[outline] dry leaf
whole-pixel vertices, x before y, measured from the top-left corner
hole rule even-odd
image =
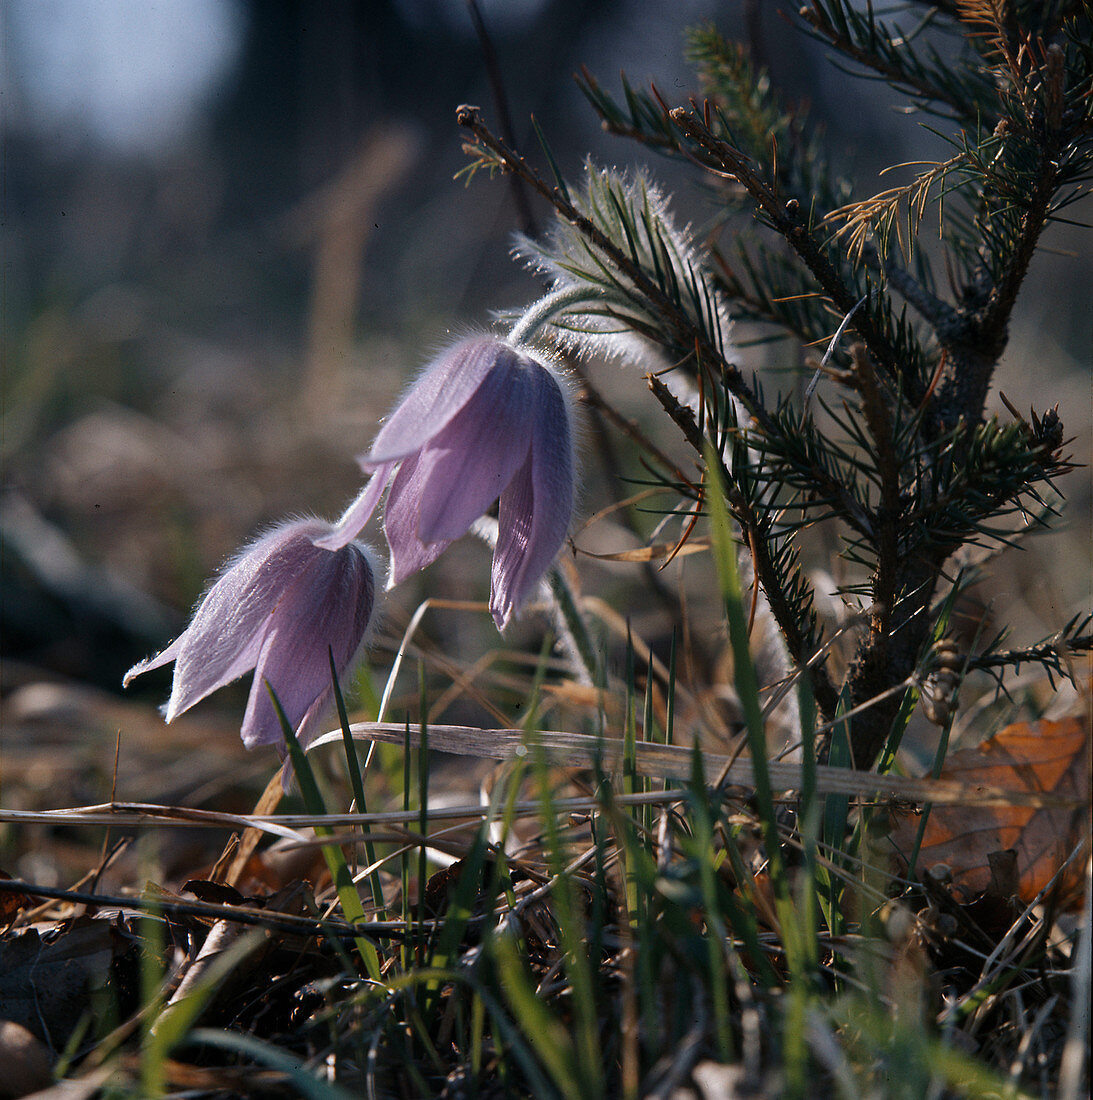
[[[997,877],[998,855],[1013,850],[1016,858],[1016,872],[1005,877],[1016,882],[1016,896],[1028,904],[1053,877],[1077,845],[1089,842],[1090,765],[1088,724],[1079,717],[1062,721],[1013,724],[975,748],[953,753],[946,762],[940,778],[969,784],[1011,790],[1024,796],[1041,793],[1044,797],[1042,805],[999,806],[955,805],[933,808],[928,819],[918,860],[919,869],[945,864],[951,869],[954,895],[965,903],[988,890]],[[1057,883],[1058,901],[1064,905],[1078,902],[1084,880],[1085,858],[1073,860]],[[920,819],[917,814],[900,819],[890,838],[906,861],[912,851]]]
[[[77,1023],[88,1008],[91,992],[106,987],[114,956],[119,947],[119,937],[107,920],[84,917],[40,932],[37,928],[26,928],[6,937],[0,945],[0,1004],[5,1018],[25,1027],[54,1050],[62,1050]]]
[[[20,892],[0,892],[0,925],[6,924],[14,918],[22,908],[28,908],[33,904],[31,899],[27,894]],[[0,879],[11,880],[11,876],[0,868]]]

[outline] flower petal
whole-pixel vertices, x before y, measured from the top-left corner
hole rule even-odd
[[[310,539],[328,532],[328,526],[317,520],[281,525],[237,554],[204,597],[185,632],[163,653],[131,671],[128,678],[175,658],[175,669],[172,690],[164,715],[169,722],[215,690],[239,678],[255,666],[271,615],[283,590],[286,576],[294,574],[315,551]]]
[[[570,415],[564,394],[552,374],[544,369],[536,378],[532,439],[529,457],[500,498],[498,539],[493,558],[490,607],[498,629],[503,629],[553,561],[564,540],[570,522],[574,496],[574,466]]]
[[[176,660],[186,632],[158,654],[140,661],[129,669],[123,677],[123,687],[127,688],[134,678],[146,672],[163,666]]]
[[[379,466],[356,498],[351,502],[330,533],[313,540],[314,545],[330,551],[340,550],[354,539],[368,521],[378,504],[391,473],[398,464],[393,462]]]
[[[528,456],[537,395],[535,373],[542,369],[536,364],[516,361],[494,369],[458,415],[426,445],[420,456],[422,484],[418,502],[418,538],[425,543],[458,538],[499,497]]]
[[[437,358],[414,384],[377,435],[369,453],[357,459],[366,470],[409,456],[445,427],[476,394],[483,381],[499,363],[503,365],[519,358],[514,350],[493,337],[476,337],[462,341]]]
[[[445,550],[452,540],[437,540],[427,544],[418,537],[418,501],[423,490],[424,476],[418,456],[413,456],[402,463],[392,483],[385,510],[384,527],[391,555],[389,588],[400,583],[415,572],[429,565]]]
[[[268,680],[289,720],[305,748],[333,697],[329,653],[331,649],[339,676],[346,670],[359,650],[366,633],[374,604],[374,575],[363,548],[354,543],[335,553],[312,550],[312,557],[286,587],[275,609],[256,662],[255,675],[240,733],[248,749],[260,744],[283,745],[283,733],[266,686]]]

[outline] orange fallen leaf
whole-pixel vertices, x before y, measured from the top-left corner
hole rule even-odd
[[[1017,896],[1028,904],[1053,877],[1077,845],[1089,846],[1090,763],[1088,723],[1079,717],[1064,720],[1014,724],[974,748],[951,754],[940,775],[945,779],[1045,796],[1041,806],[937,806],[930,811],[917,864],[923,870],[943,863],[951,869],[954,896],[966,903],[992,886],[991,857],[1011,849],[1016,855]],[[1071,862],[1057,882],[1057,902],[1063,906],[1080,901],[1086,861],[1084,856]],[[899,819],[890,838],[905,862],[910,858],[921,817],[917,814]]]

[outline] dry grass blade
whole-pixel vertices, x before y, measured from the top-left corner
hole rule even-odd
[[[583,556],[603,561],[630,562],[650,562],[666,560],[670,557],[683,556],[706,551],[710,545],[710,540],[703,538],[689,540],[686,545],[680,546],[679,542],[659,542],[640,548],[612,553],[597,553],[576,547],[577,553]]]
[[[151,815],[129,812],[120,808],[113,812],[104,812],[103,807],[78,807],[51,811],[0,811],[0,821],[24,825],[54,824],[61,820],[67,825],[110,825],[129,828],[187,827],[230,828],[230,823],[216,820],[214,814],[196,823],[184,817],[176,819],[167,814]],[[276,822],[300,829],[318,826],[355,828],[386,827],[420,822],[423,816],[421,809],[365,813],[289,814],[277,816]],[[489,808],[481,803],[438,807],[430,806],[424,815],[428,821],[486,820],[490,813]],[[680,790],[614,795],[615,804],[631,806],[664,804],[680,801]],[[553,806],[561,813],[595,811],[602,804],[591,795],[554,799]],[[516,800],[511,807],[513,818],[540,817],[543,805],[539,799]],[[294,832],[291,847],[296,849],[313,848],[313,837]],[[256,814],[248,818],[256,828],[263,829],[272,820]],[[365,837],[359,834],[334,837],[338,844],[362,841]],[[8,891],[15,880],[0,880],[0,894]]]
[[[451,725],[436,725],[429,727],[429,745],[437,751],[502,760],[525,758],[531,739],[553,765],[580,767],[599,761],[608,771],[622,771],[624,748],[623,740],[557,731],[538,731],[530,735],[517,729],[483,729]],[[973,802],[982,805],[1047,807],[1080,805],[1081,800],[982,784],[878,775],[827,766],[817,768],[816,790],[821,793],[838,793],[867,797],[894,798],[957,805]],[[686,780],[691,774],[693,756],[690,748],[640,741],[635,746],[637,771],[647,777]],[[726,786],[752,787],[755,783],[751,761],[707,752],[703,754],[707,774],[724,774]],[[392,723],[359,723],[350,727],[354,738],[403,745],[407,734],[404,725]],[[800,765],[773,762],[769,767],[773,786],[780,790],[797,790],[803,785]],[[340,731],[317,738],[312,747],[332,743],[341,737]],[[418,736],[411,730],[409,743],[416,748]]]
[[[24,811],[0,809],[0,823],[65,825],[110,824],[148,825],[154,824],[242,829],[252,828],[294,841],[304,839],[301,834],[278,818],[261,815],[245,815],[193,809],[187,807],[131,802],[113,802],[89,806],[40,811]]]

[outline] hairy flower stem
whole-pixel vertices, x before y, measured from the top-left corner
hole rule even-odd
[[[597,663],[592,639],[574,593],[562,567],[556,563],[547,573],[546,581],[552,596],[555,624],[561,644],[568,652],[580,682],[591,686],[597,683]]]
[[[723,382],[752,415],[762,419],[767,413],[738,368],[727,361],[702,333],[695,332],[694,327],[671,300],[624,250],[619,247],[569,201],[568,195],[549,185],[536,174],[520,156],[495,137],[483,123],[476,107],[464,105],[457,109],[457,123],[473,135],[477,147],[502,170],[522,178],[553,206],[560,217],[573,226],[623,274],[636,291],[662,319],[669,331],[678,331],[681,342],[688,347],[694,344],[699,357],[718,365]]]
[[[508,342],[515,347],[528,344],[540,329],[561,313],[578,306],[604,305],[610,299],[603,293],[592,294],[586,287],[567,287],[553,292],[538,300],[525,312],[509,332]]]

